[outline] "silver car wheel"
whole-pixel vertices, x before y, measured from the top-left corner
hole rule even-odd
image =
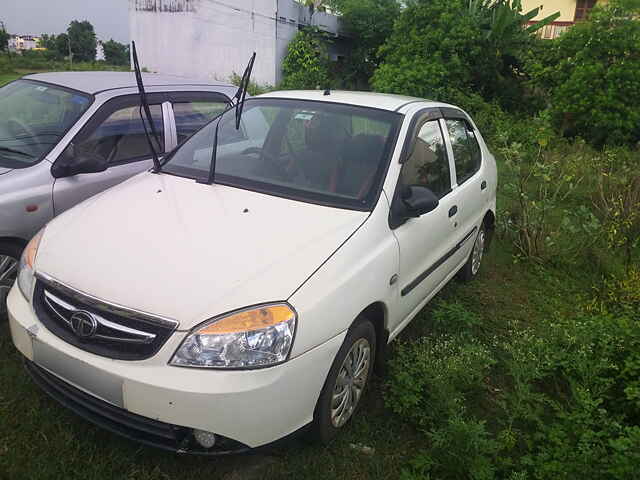
[[[0,315],[4,314],[6,310],[6,299],[11,288],[16,279],[18,266],[18,260],[8,255],[0,255]]]
[[[368,378],[370,368],[371,350],[371,346],[368,340],[364,338],[360,338],[352,346],[345,358],[340,369],[333,389],[333,393],[331,401],[331,420],[334,427],[339,428],[343,426],[352,416],[355,409],[359,402]]]
[[[472,255],[472,259],[471,270],[473,275],[475,276],[479,270],[481,263],[484,251],[485,241],[485,233],[482,228],[476,238],[473,248]]]

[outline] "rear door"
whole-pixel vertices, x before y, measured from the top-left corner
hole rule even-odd
[[[456,194],[456,212],[455,219],[458,225],[458,241],[461,249],[454,255],[454,262],[459,263],[464,262],[467,258],[474,242],[478,226],[482,220],[485,210],[486,198],[488,194],[487,183],[483,169],[481,148],[476,137],[475,130],[462,111],[450,108],[442,109],[450,149],[454,162],[455,179],[453,188]]]
[[[153,164],[151,151],[148,144],[140,114],[139,95],[128,95],[107,101],[79,132],[69,146],[60,156],[58,161],[70,157],[73,150],[78,157],[85,151],[100,156],[107,160],[109,167],[106,171],[98,173],[80,174],[55,180],[53,191],[54,213],[58,215],[76,204],[125,180],[136,174],[151,168]],[[160,136],[156,149],[160,155],[167,150],[165,130],[169,130],[165,124],[162,102],[166,99],[164,94],[147,94],[155,129]]]

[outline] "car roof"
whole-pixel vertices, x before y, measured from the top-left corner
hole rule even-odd
[[[137,87],[135,76],[134,72],[90,71],[88,72],[56,72],[32,74],[21,77],[25,79],[44,82],[57,85],[90,94],[94,94],[111,90]],[[143,73],[143,80],[145,87],[166,87],[189,86],[218,87],[234,87],[228,83],[168,75],[151,73]]]
[[[380,109],[392,111],[398,111],[407,105],[417,103],[431,104],[434,106],[443,106],[444,104],[420,98],[400,95],[368,92],[331,90],[327,96],[324,90],[293,90],[289,91],[282,91],[270,92],[259,96],[258,98],[276,98],[306,100],[310,100],[346,104]]]

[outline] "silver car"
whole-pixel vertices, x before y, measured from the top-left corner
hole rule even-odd
[[[21,252],[29,239],[49,220],[78,203],[152,166],[151,153],[140,114],[140,102],[134,74],[127,72],[65,72],[28,75],[0,88],[0,319],[5,318],[7,294],[14,281]],[[156,148],[161,154],[170,151],[223,110],[238,88],[228,84],[212,84],[156,74],[143,74],[158,140]]]

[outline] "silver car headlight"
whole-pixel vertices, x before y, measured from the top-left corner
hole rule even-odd
[[[35,281],[35,272],[34,268],[39,246],[44,230],[42,229],[33,237],[24,250],[21,257],[18,270],[17,280],[18,286],[21,292],[28,301],[31,302],[33,296],[33,292]]]
[[[287,360],[292,346],[297,320],[297,313],[287,303],[274,303],[237,311],[208,321],[195,328],[184,340],[169,363],[175,366],[217,368],[245,369],[265,367],[278,364]]]

